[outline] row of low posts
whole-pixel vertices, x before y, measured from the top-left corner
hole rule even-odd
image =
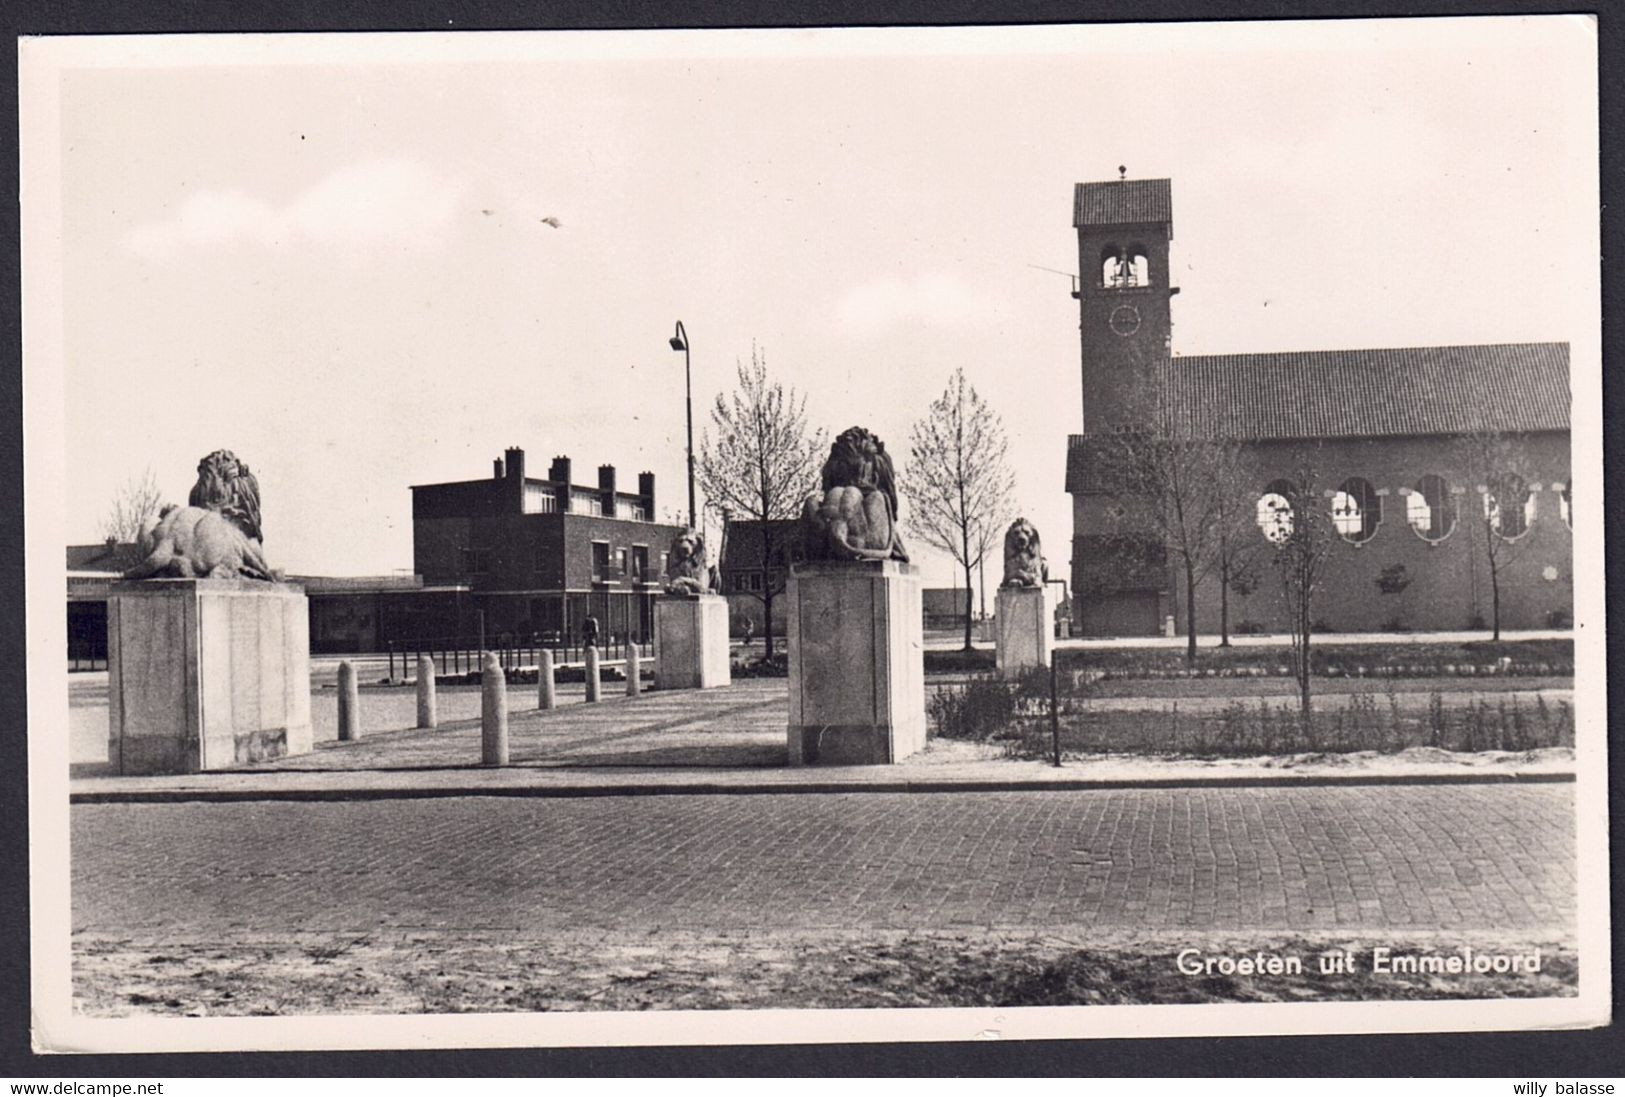
[[[496,654],[487,651],[483,656],[481,670],[482,765],[506,765],[509,761],[506,675]],[[362,737],[358,679],[354,664],[344,660],[338,668],[338,741],[356,741]],[[420,654],[416,670],[417,729],[437,728],[437,672],[431,657]],[[556,674],[551,651],[544,650],[539,654],[537,710],[550,710],[556,706]],[[594,645],[586,648],[586,701],[597,702],[602,699],[599,652]],[[629,645],[626,660],[626,695],[633,697],[641,695],[641,654],[635,644]]]
[[[110,759],[115,772],[129,774],[190,773],[307,752],[312,748],[309,702],[308,612],[302,589],[284,583],[212,580],[153,580],[116,586],[110,602]],[[920,578],[917,567],[891,560],[799,564],[790,570],[788,758],[792,764],[881,764],[894,762],[924,747],[926,735]],[[661,689],[709,688],[729,684],[728,608],[722,595],[704,594],[657,598],[655,610],[656,678]],[[999,672],[1006,675],[1050,663],[1054,601],[1050,587],[1000,589],[997,604]],[[508,758],[505,677],[494,655],[485,655],[482,758],[487,764],[504,765]],[[345,662],[340,669],[339,739],[352,740],[361,736],[355,667]],[[435,727],[434,669],[425,657],[418,666],[418,726]],[[541,653],[537,707],[552,708],[556,702],[552,652]],[[599,652],[587,649],[587,701],[600,700]],[[633,644],[628,648],[627,693],[641,690],[641,660]]]

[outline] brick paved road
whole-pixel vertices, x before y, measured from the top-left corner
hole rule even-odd
[[[72,810],[74,929],[80,933],[222,940],[284,939],[287,931],[344,932],[422,928],[441,930],[690,929],[710,931],[876,927],[1157,928],[1571,930],[1574,912],[1573,806],[1570,786],[1398,787],[1081,792],[694,796],[545,800],[479,798],[351,803],[80,805]]]

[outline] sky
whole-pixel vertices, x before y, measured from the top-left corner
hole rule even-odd
[[[1081,430],[1079,320],[1066,272],[1077,270],[1072,184],[1127,175],[1173,179],[1176,354],[1558,340],[1593,346],[1597,332],[1595,33],[1585,18],[1547,18],[1004,29],[230,37],[75,43],[58,86],[60,359],[24,363],[62,375],[67,538],[93,542],[118,486],[149,468],[167,497],[182,503],[204,453],[229,447],[258,475],[270,560],[292,574],[387,574],[411,569],[411,485],[483,477],[506,446],[525,448],[533,476],[567,453],[586,482],[599,464],[656,472],[661,517],[684,510],[684,361],[666,343],[680,318],[691,339],[697,449],[714,400],[758,345],[772,375],[805,395],[809,422],[830,434],[864,424],[905,464],[911,427],[960,367],[1004,421],[1019,509],[1042,531],[1052,570],[1066,574],[1072,518],[1063,482],[1067,434]],[[954,580],[945,556],[919,551],[929,586]]]

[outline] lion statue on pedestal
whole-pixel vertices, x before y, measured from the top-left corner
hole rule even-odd
[[[663,580],[666,593],[674,595],[695,595],[720,592],[720,584],[716,567],[708,567],[704,535],[696,529],[688,528],[678,533],[673,539],[668,550],[665,574]]]
[[[167,505],[160,511],[156,524],[144,532],[139,542],[145,554],[143,561],[123,573],[122,578],[132,580],[157,577],[180,578],[245,578],[274,581],[281,577],[266,563],[262,543],[258,479],[228,450],[217,450],[199,462],[199,475],[186,507]]]
[[[1041,587],[1048,579],[1047,564],[1042,555],[1040,536],[1035,527],[1025,518],[1017,518],[1007,530],[1004,540],[1004,576],[1000,586],[1006,588]]]
[[[898,501],[893,466],[881,440],[862,427],[852,427],[838,435],[821,470],[821,494],[811,496],[804,502],[801,519],[803,549],[807,560],[909,560],[897,527]]]

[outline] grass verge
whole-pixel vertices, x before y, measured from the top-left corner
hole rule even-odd
[[[582,933],[527,940],[504,934],[418,932],[394,936],[316,935],[277,944],[150,943],[109,939],[77,940],[74,961],[76,1005],[83,1014],[98,1016],[212,1016],[680,1009],[970,1007],[1195,1003],[1365,1001],[1558,997],[1576,994],[1578,962],[1573,944],[1558,936],[1425,933],[1157,933],[1130,940],[1109,931],[1036,932],[980,928],[957,931],[789,931],[781,933]],[[1469,974],[1376,973],[1371,969],[1374,948],[1402,955],[1500,954],[1541,957],[1537,972]],[[1180,952],[1188,965],[1222,957],[1297,956],[1299,973],[1250,975],[1181,971]],[[1320,957],[1348,952],[1356,957],[1349,971],[1322,972]]]

